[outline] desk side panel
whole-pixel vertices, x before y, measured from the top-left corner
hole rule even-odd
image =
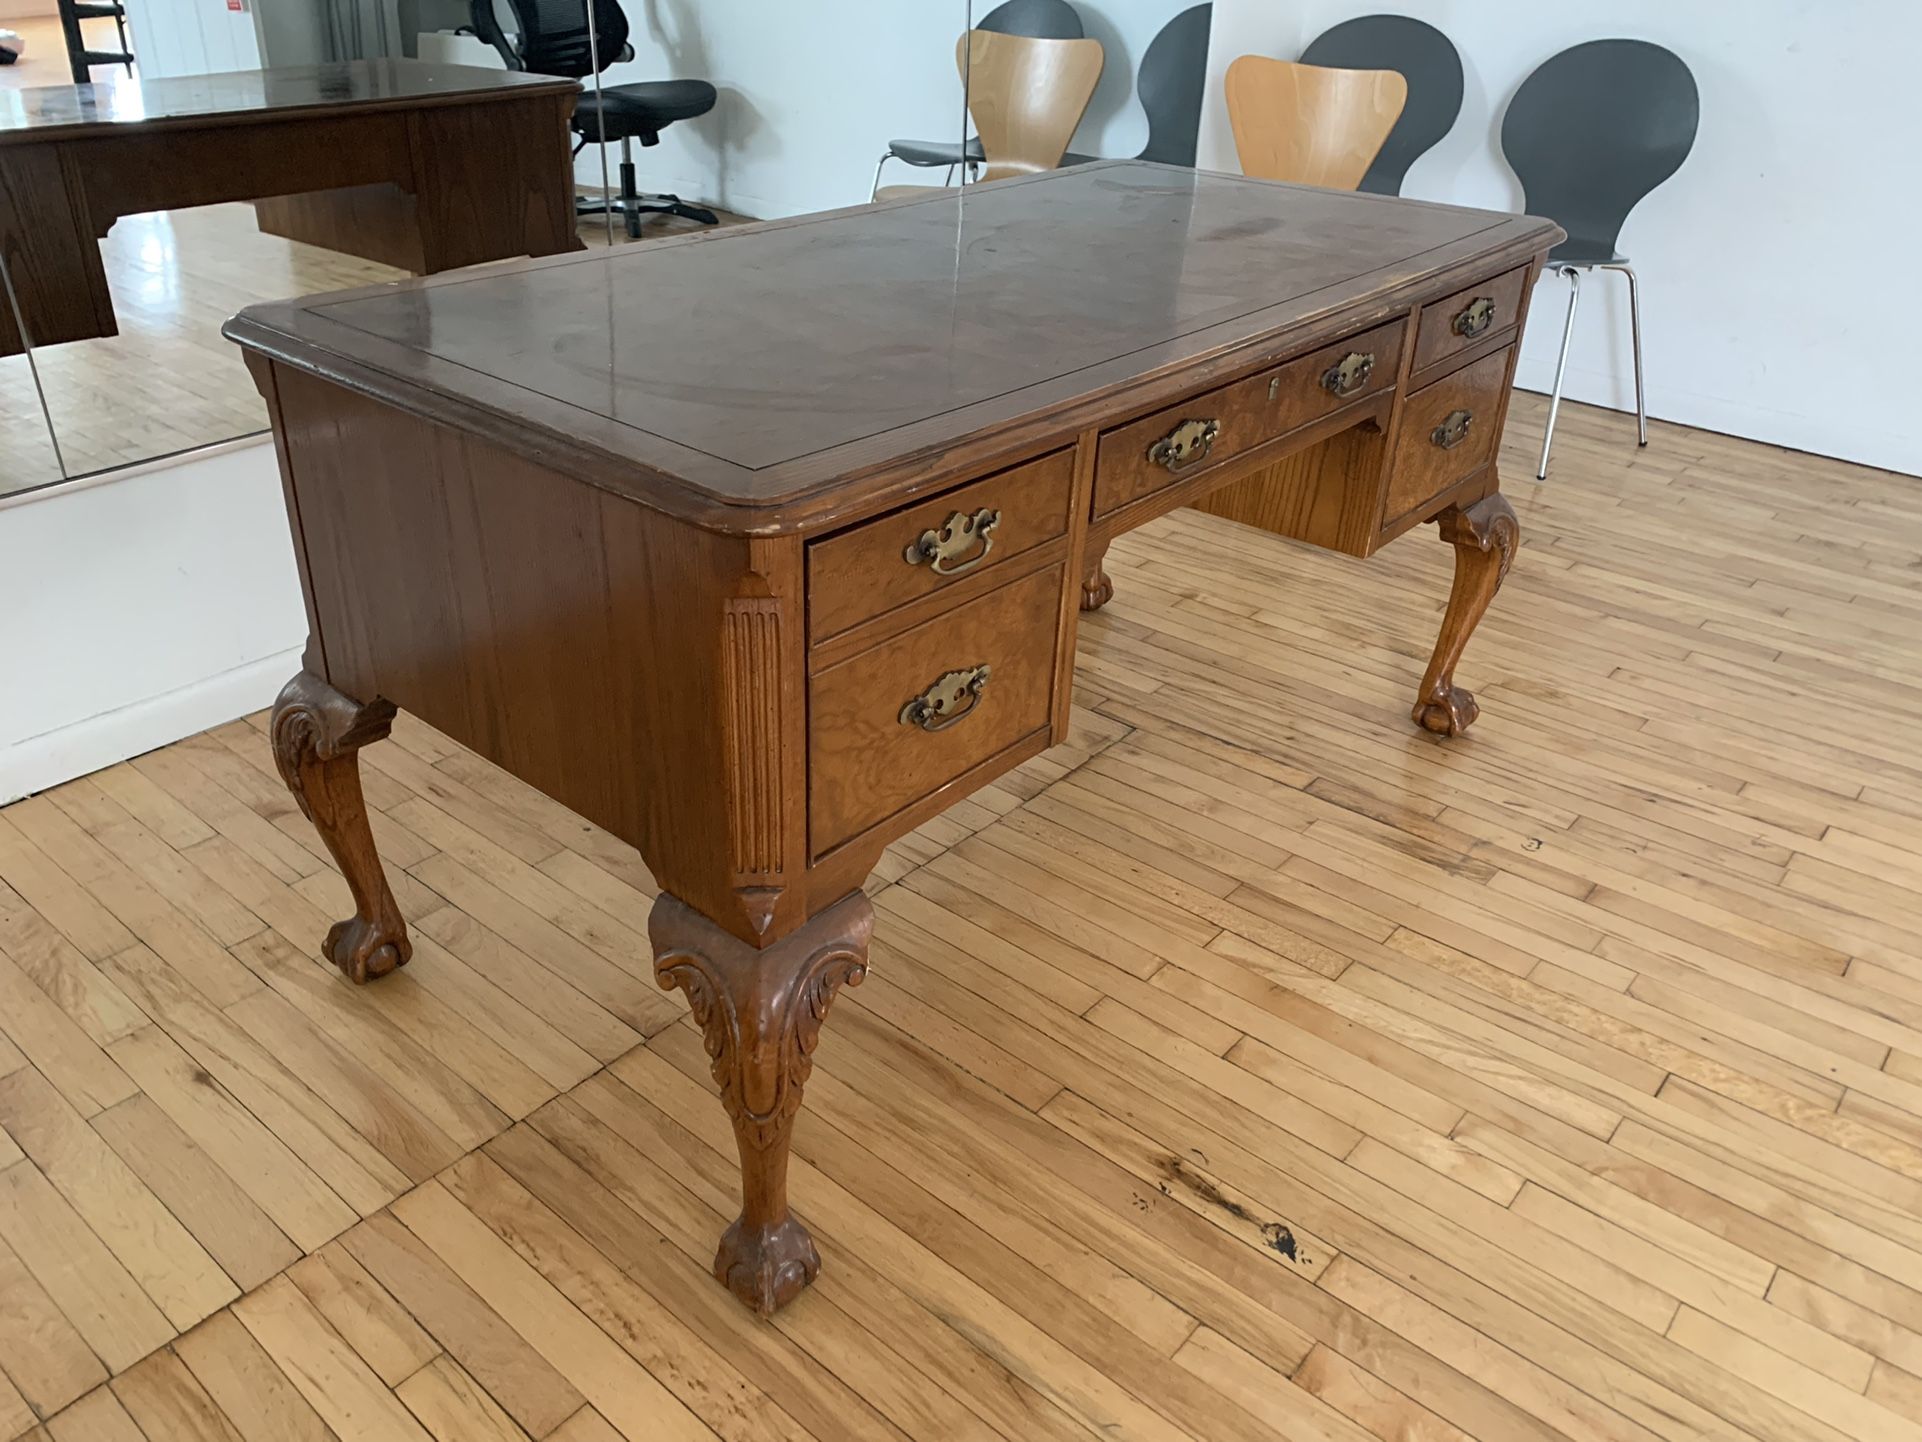
[[[781,894],[789,866],[786,791],[757,767],[797,732],[801,718],[781,702],[785,677],[800,678],[798,607],[798,546],[790,575],[748,541],[706,533],[471,438],[286,367],[275,366],[283,456],[306,550],[306,580],[328,682],[359,701],[382,695],[639,849],[657,883],[751,940],[803,900]],[[748,744],[740,741],[744,694],[774,696]]]

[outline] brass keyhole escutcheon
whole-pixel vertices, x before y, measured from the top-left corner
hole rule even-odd
[[[1442,449],[1453,449],[1467,439],[1473,420],[1473,413],[1467,410],[1456,410],[1448,415],[1431,433],[1431,442]]]
[[[904,550],[904,560],[911,565],[927,564],[934,575],[949,576],[961,574],[979,565],[991,553],[994,531],[1001,519],[1000,510],[984,507],[971,514],[958,511],[952,514],[942,526],[926,530]]]
[[[1167,436],[1156,442],[1148,451],[1148,459],[1175,474],[1198,463],[1208,455],[1219,433],[1220,424],[1217,419],[1192,419],[1184,421]]]
[[[991,675],[990,664],[981,665],[945,673],[923,693],[908,700],[899,711],[899,724],[916,726],[926,732],[936,733],[958,724],[974,711]]]
[[[1322,387],[1337,396],[1351,395],[1366,386],[1375,364],[1375,355],[1371,353],[1350,352],[1322,375],[1321,382]]]
[[[1453,328],[1455,333],[1465,338],[1475,338],[1487,331],[1493,324],[1496,313],[1496,304],[1493,298],[1484,296],[1477,298],[1453,319]]]

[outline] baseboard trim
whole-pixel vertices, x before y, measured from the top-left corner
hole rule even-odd
[[[288,678],[301,668],[301,649],[296,647],[170,691],[24,740],[0,750],[0,806],[232,720],[268,705]]]

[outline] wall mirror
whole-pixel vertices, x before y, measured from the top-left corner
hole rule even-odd
[[[20,54],[0,71],[0,161],[14,195],[63,171],[75,180],[43,197],[59,224],[26,245],[26,206],[0,213],[0,256],[12,258],[8,333],[34,342],[0,347],[0,491],[15,492],[260,435],[266,411],[236,350],[218,334],[225,318],[252,302],[377,284],[516,253],[501,218],[528,207],[527,186],[500,158],[527,150],[559,221],[527,250],[610,245],[863,203],[879,187],[958,185],[982,174],[963,78],[979,55],[956,43],[996,7],[960,0],[925,6],[890,0],[837,0],[808,8],[724,0],[248,0],[237,9],[182,0],[127,0],[125,18],[85,19],[76,51],[51,0],[16,0]],[[396,131],[279,129],[265,142],[266,118],[306,103],[345,109],[392,100],[414,81],[432,87],[482,71],[517,84],[563,75],[582,86],[570,125],[555,111],[518,113],[513,133],[441,125],[427,149],[443,184],[410,193],[375,162]],[[876,52],[918,58],[834,83],[797,83],[792,57],[818,49],[820,27],[867,38]],[[334,183],[289,194],[293,178]]]

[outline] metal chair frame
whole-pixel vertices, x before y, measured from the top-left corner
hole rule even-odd
[[[1581,289],[1581,273],[1602,270],[1618,271],[1627,278],[1629,289],[1633,362],[1638,428],[1638,447],[1648,446],[1648,429],[1644,375],[1639,280],[1628,259],[1590,263],[1551,262],[1546,269],[1567,278],[1570,284],[1569,299],[1536,479],[1545,482],[1554,431],[1559,411]]]

